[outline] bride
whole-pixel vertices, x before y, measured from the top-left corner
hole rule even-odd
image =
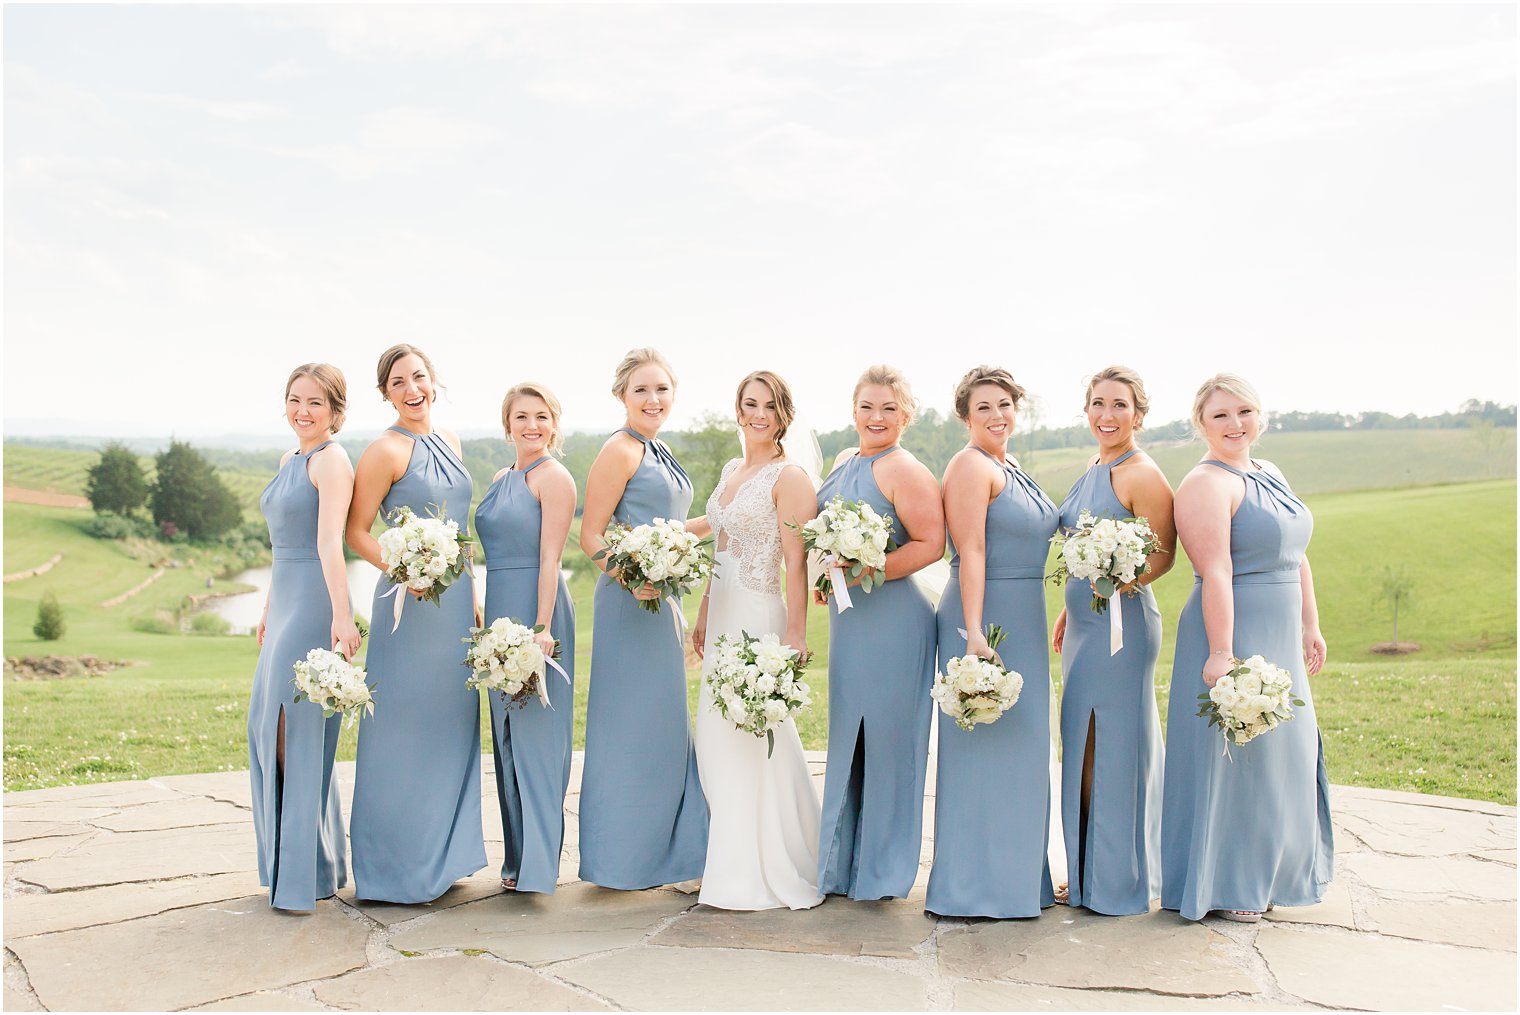
[[[728,910],[808,909],[822,901],[816,883],[820,808],[794,722],[789,717],[775,732],[774,754],[767,759],[766,740],[736,729],[714,709],[705,677],[717,655],[704,650],[723,636],[775,634],[806,657],[806,614],[809,594],[805,553],[799,532],[785,524],[801,525],[816,515],[814,480],[805,467],[783,453],[782,441],[795,415],[791,393],[783,379],[768,371],[756,371],[740,382],[735,404],[745,455],[728,463],[706,506],[707,516],[689,524],[694,532],[715,534],[715,569],[693,630],[693,647],[705,663],[694,737],[697,763],[710,814],[708,849],[699,902]],[[784,562],[787,579],[784,600],[781,577]]]

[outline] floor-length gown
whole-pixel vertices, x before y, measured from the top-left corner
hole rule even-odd
[[[644,611],[630,591],[605,574],[598,579],[594,596],[593,638],[580,812],[580,878],[599,886],[631,890],[690,881],[702,875],[707,845],[708,813],[698,774],[687,702],[682,623],[678,604],[664,603],[659,613]],[[615,522],[636,526],[659,518],[684,521],[694,495],[692,484],[666,445],[628,428],[622,429],[644,444],[644,458],[628,482],[613,515]]]
[[[1213,459],[1204,462],[1243,479],[1246,492],[1229,525],[1234,607],[1233,652],[1238,659],[1258,655],[1291,673],[1293,693],[1305,703],[1294,708],[1294,718],[1244,745],[1232,745],[1226,758],[1222,733],[1197,714],[1198,696],[1207,690],[1201,675],[1210,650],[1202,613],[1203,582],[1199,577],[1180,617],[1170,697],[1162,833],[1162,906],[1195,921],[1215,910],[1262,912],[1270,906],[1297,906],[1318,903],[1333,875],[1333,844],[1327,777],[1313,699],[1303,660],[1300,567],[1314,524],[1308,508],[1280,477],[1259,467],[1247,472]]]
[[[474,621],[474,581],[468,573],[442,594],[439,604],[416,600],[384,578],[376,586],[366,663],[371,682],[376,685],[374,714],[360,723],[351,835],[357,898],[400,903],[426,902],[437,898],[457,880],[486,866],[480,803],[479,693],[466,687],[465,640]],[[381,505],[384,516],[406,505],[421,518],[435,514],[458,521],[467,535],[472,488],[470,475],[452,447],[437,433],[419,435],[391,426],[414,441],[407,471],[391,486]],[[393,631],[393,601],[387,594],[404,597],[400,625]]]
[[[342,719],[336,715],[324,719],[321,706],[308,700],[293,704],[293,666],[313,649],[331,649],[332,607],[317,549],[318,493],[307,472],[311,457],[333,442],[327,440],[306,454],[293,454],[262,493],[260,506],[269,527],[273,558],[265,638],[260,650],[249,707],[248,736],[252,811],[256,837],[260,883],[269,887],[270,906],[301,911],[314,909],[316,899],[330,896],[347,883],[344,828],[337,788],[331,777]],[[280,714],[285,715],[285,747],[283,773],[277,763]],[[344,455],[340,447],[326,453]]]
[[[1055,901],[1047,854],[1050,805],[1049,752],[1050,734],[1048,633],[1044,591],[1044,564],[1058,521],[1058,509],[1025,472],[1008,462],[998,462],[1006,478],[1002,491],[987,505],[983,626],[996,623],[1008,636],[996,651],[1006,667],[1021,674],[1024,682],[1018,701],[995,722],[964,730],[939,710],[934,853],[924,908],[942,916],[1014,918],[1036,916]],[[941,672],[951,658],[966,654],[967,640],[957,553],[938,611],[938,650]]]
[[[739,730],[712,707],[712,694],[704,679],[695,729],[696,755],[710,815],[706,862],[699,902],[729,910],[808,909],[822,901],[816,883],[819,806],[795,723],[790,717],[774,731],[774,753],[767,758],[767,740]],[[716,659],[719,638],[784,634],[787,616],[781,588],[782,548],[772,490],[787,461],[771,462],[734,492],[727,507],[720,502],[729,494],[729,480],[741,460],[728,463],[705,508],[718,548],[708,602],[704,678]],[[788,577],[806,582],[805,575]]]
[[[1065,585],[1066,628],[1062,654],[1063,686],[1060,723],[1062,744],[1062,820],[1067,855],[1069,904],[1109,915],[1145,914],[1160,890],[1160,813],[1163,749],[1153,676],[1163,637],[1154,593],[1147,584],[1136,594],[1113,597],[1108,608],[1122,610],[1124,647],[1110,655],[1110,617],[1091,610],[1092,584],[1074,579]],[[1109,463],[1094,463],[1069,491],[1059,510],[1062,528],[1075,527],[1084,508],[1097,518],[1127,519],[1134,516],[1114,495],[1111,470],[1136,453],[1133,449]],[[1084,843],[1081,809],[1082,774],[1090,728],[1093,741],[1092,783]]]
[[[862,900],[906,897],[916,879],[922,843],[922,826],[936,638],[934,606],[910,578],[879,583],[869,592],[851,588],[853,608],[840,612],[837,596],[830,596],[829,739],[819,847],[819,889],[826,894],[844,894]],[[836,496],[868,503],[880,514],[894,517],[894,540],[900,545],[912,538],[874,479],[873,463],[901,449],[895,446],[868,457],[856,455],[841,463],[824,481],[817,496],[820,509]]]
[[[574,699],[573,686],[550,667],[545,676],[551,707],[545,707],[535,694],[520,706],[507,707],[504,694],[489,690],[497,791],[503,825],[505,856],[501,877],[516,880],[518,891],[552,894],[557,884],[564,833],[564,801],[569,781],[572,751]],[[532,628],[538,613],[542,509],[528,485],[526,475],[549,459],[541,458],[521,470],[510,470],[491,485],[476,511],[475,530],[485,552],[487,570],[484,624],[506,617]],[[560,575],[550,632],[560,642],[560,666],[573,680],[575,611],[566,583]]]

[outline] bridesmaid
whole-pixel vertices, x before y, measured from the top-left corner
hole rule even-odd
[[[1308,677],[1318,673],[1326,657],[1309,561],[1304,554],[1313,528],[1312,514],[1274,465],[1249,455],[1263,428],[1260,400],[1252,386],[1238,376],[1222,373],[1205,382],[1195,397],[1192,422],[1207,443],[1208,455],[1184,479],[1177,493],[1177,523],[1184,546],[1198,574],[1179,623],[1170,702],[1162,834],[1162,906],[1195,921],[1212,912],[1236,922],[1254,922],[1273,905],[1300,906],[1319,902],[1333,875],[1333,845],[1326,768]],[[1222,757],[1222,735],[1196,714],[1198,697],[1232,667],[1232,659],[1258,655],[1292,673],[1294,694],[1304,701],[1290,722]]]
[[[925,908],[938,915],[968,917],[1034,917],[1055,902],[1047,855],[1050,803],[1048,764],[1050,738],[1049,671],[1043,567],[1060,517],[1057,507],[1006,453],[1024,391],[1006,370],[979,365],[964,376],[954,392],[954,411],[969,428],[969,445],[951,459],[944,476],[943,499],[953,557],[952,574],[938,608],[938,652],[941,671],[950,658],[966,654],[996,659],[984,633],[987,623],[999,625],[1008,635],[1000,651],[1002,663],[1025,678],[1018,702],[996,722],[964,732],[949,716],[939,713],[934,852]]]
[[[527,625],[544,627],[535,638],[548,657],[556,639],[560,642],[562,670],[574,677],[574,609],[561,569],[561,560],[576,506],[576,484],[567,469],[550,456],[562,453],[561,407],[557,398],[544,386],[525,382],[509,389],[502,404],[503,427],[517,457],[512,467],[499,471],[476,511],[475,528],[487,559],[485,622],[507,617]],[[574,702],[573,687],[551,668],[545,673],[551,709],[534,696],[519,708],[507,708],[504,695],[488,691],[497,786],[506,852],[501,875],[504,888],[552,894],[557,884],[564,833],[564,802],[571,766]]]
[[[279,471],[261,495],[260,506],[269,526],[273,558],[270,590],[257,633],[261,648],[252,690],[248,726],[251,793],[260,882],[270,888],[270,906],[307,912],[347,883],[343,818],[332,772],[342,719],[335,715],[325,720],[316,702],[291,703],[293,666],[314,648],[330,648],[352,658],[361,644],[350,606],[342,544],[344,523],[352,493],[354,472],[345,451],[332,440],[344,421],[346,385],[343,375],[330,364],[310,363],[297,367],[287,379],[285,406],[287,419],[300,445],[283,457]]]
[[[432,901],[459,879],[486,866],[480,806],[479,694],[465,687],[464,646],[474,614],[473,579],[468,576],[447,590],[437,605],[416,600],[405,603],[399,626],[393,632],[393,595],[409,595],[386,579],[376,584],[367,672],[378,687],[375,714],[361,723],[350,825],[357,898],[406,904]],[[369,563],[381,568],[379,545],[370,530],[378,512],[386,517],[404,505],[420,516],[435,513],[458,521],[466,535],[473,487],[454,434],[434,428],[430,412],[436,396],[436,374],[427,356],[413,345],[397,344],[380,356],[377,372],[378,389],[397,411],[398,421],[369,445],[359,462],[347,528],[348,545]]]
[[[1110,654],[1110,617],[1091,611],[1092,584],[1073,580],[1065,586],[1065,606],[1054,625],[1053,648],[1063,656],[1064,682],[1060,723],[1062,744],[1062,822],[1071,882],[1057,890],[1058,900],[1111,916],[1146,913],[1161,887],[1158,861],[1163,747],[1154,690],[1154,672],[1161,645],[1161,620],[1150,584],[1173,567],[1175,544],[1171,488],[1160,468],[1135,444],[1149,405],[1143,382],[1129,367],[1110,366],[1090,378],[1085,398],[1087,421],[1100,450],[1061,504],[1061,526],[1075,527],[1084,508],[1096,517],[1147,518],[1162,547],[1149,557],[1149,570],[1108,607],[1122,610],[1124,648]]]
[[[819,854],[819,891],[863,900],[905,897],[912,888],[919,866],[936,635],[934,608],[909,576],[944,556],[944,519],[938,487],[933,475],[898,443],[917,409],[905,377],[893,366],[868,367],[852,394],[859,447],[843,451],[817,494],[820,508],[836,496],[867,502],[880,514],[894,518],[893,538],[899,548],[886,555],[884,582],[869,592],[852,592],[853,607],[842,613],[830,602],[829,735]]]
[[[606,573],[597,582],[594,599],[593,654],[587,711],[580,819],[580,878],[603,887],[631,890],[690,881],[702,875],[707,844],[708,814],[695,760],[687,699],[682,620],[666,602],[659,613],[648,613],[635,602],[657,597],[651,586],[629,589]],[[693,485],[669,449],[656,436],[673,406],[676,382],[668,362],[653,348],[632,349],[617,367],[612,392],[626,407],[627,424],[607,440],[590,469],[581,526],[580,547],[591,558],[605,546],[608,524],[645,525],[657,518],[684,520],[693,499]]]

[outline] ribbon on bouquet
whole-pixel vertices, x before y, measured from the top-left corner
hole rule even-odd
[[[542,669],[536,673],[538,678],[537,685],[538,693],[541,703],[552,711],[553,709],[547,688],[546,670]],[[568,686],[572,684],[571,678],[555,659],[546,655],[543,660],[547,668],[551,668],[560,674]]]
[[[398,629],[406,596],[398,594],[408,587],[404,583],[393,584],[391,589],[377,597],[381,599],[395,597],[394,604],[392,634]]]
[[[825,566],[831,582],[831,591],[837,601],[837,611],[841,613],[853,607],[842,565],[838,559],[831,555],[825,559]]]
[[[1123,648],[1122,594],[1116,589],[1113,595],[1109,597],[1108,611],[1110,618],[1110,656],[1116,655]]]
[[[687,626],[680,600],[675,595],[667,596],[665,601],[674,615],[677,634],[678,645],[684,644]]]

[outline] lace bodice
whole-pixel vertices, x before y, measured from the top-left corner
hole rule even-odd
[[[720,479],[707,502],[706,513],[715,537],[715,546],[731,554],[737,566],[737,580],[741,587],[759,593],[781,595],[782,544],[772,494],[773,487],[782,470],[789,464],[786,460],[778,460],[767,465],[741,486],[731,502],[725,507],[720,505],[730,478],[742,463],[742,459],[734,459],[725,466]]]

